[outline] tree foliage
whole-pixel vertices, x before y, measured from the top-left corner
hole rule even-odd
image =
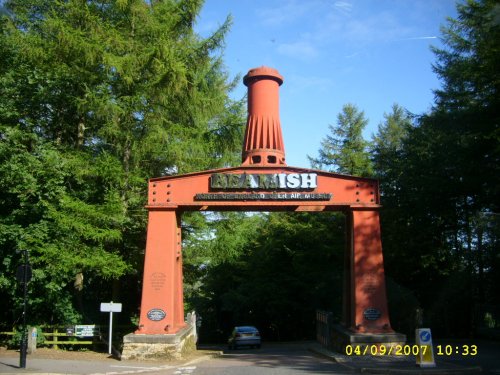
[[[416,309],[424,309],[424,325],[431,326],[437,336],[468,336],[481,333],[484,328],[498,327],[500,319],[498,279],[500,262],[498,253],[499,239],[499,118],[499,7],[494,0],[469,0],[457,5],[458,16],[442,28],[444,48],[434,48],[436,59],[435,70],[444,85],[436,92],[435,106],[427,113],[416,116],[408,113],[400,105],[394,105],[369,144],[362,138],[362,131],[367,122],[362,112],[354,105],[344,106],[335,126],[329,125],[329,133],[322,142],[318,158],[310,158],[314,167],[359,176],[374,176],[380,179],[382,231],[389,300],[393,327],[411,335],[415,327]],[[238,258],[239,262],[222,262],[212,269],[207,269],[206,290],[213,291],[203,300],[220,320],[210,327],[224,329],[224,323],[245,321],[259,323],[267,330],[268,337],[276,337],[276,332],[268,328],[277,326],[282,338],[283,327],[310,327],[306,319],[313,319],[313,312],[305,306],[335,309],[340,284],[317,259],[323,258],[325,264],[335,258],[328,268],[333,271],[344,242],[342,234],[332,230],[332,224],[341,220],[342,215],[332,214],[329,222],[312,215],[287,215],[269,215],[259,231],[264,236],[252,241],[252,248]],[[315,260],[305,268],[298,267],[305,248]],[[320,294],[311,293],[304,285],[314,286]],[[318,276],[314,279],[306,276],[314,269]],[[325,284],[334,289],[321,289]],[[327,249],[327,244],[336,244]]]
[[[436,103],[432,110],[416,119],[414,126],[403,126],[404,131],[391,155],[384,161],[380,139],[388,146],[393,143],[387,133],[389,122],[379,133],[374,150],[376,170],[382,181],[381,185],[386,216],[383,220],[384,243],[388,272],[415,292],[427,313],[428,324],[433,324],[438,334],[455,335],[471,335],[475,328],[485,326],[485,316],[498,316],[498,274],[499,150],[499,85],[498,61],[500,21],[498,3],[485,0],[471,0],[457,5],[458,17],[451,20],[442,28],[444,48],[434,48],[437,60],[434,69],[444,85],[436,93]]]
[[[6,300],[17,301],[14,276],[17,263],[15,250],[30,249],[34,273],[33,287],[32,314],[56,321],[64,317],[68,308],[68,298],[62,291],[72,285],[77,274],[86,273],[106,279],[118,278],[131,269],[119,253],[119,245],[122,240],[121,226],[125,219],[122,211],[119,197],[110,195],[100,202],[85,202],[67,183],[77,169],[90,168],[85,173],[92,173],[101,166],[102,160],[95,160],[94,166],[83,166],[80,158],[73,159],[65,157],[49,143],[32,134],[28,134],[16,128],[2,128],[3,139],[0,145],[0,185],[2,189],[0,226],[2,235],[0,242],[5,270],[0,278],[0,284]]]
[[[233,243],[239,251],[217,262],[205,263],[199,273],[200,291],[189,301],[203,317],[201,339],[223,341],[234,325],[251,324],[258,326],[267,340],[312,339],[315,326],[315,312],[318,307],[334,311],[340,319],[344,219],[332,214],[306,214],[271,213],[246,217],[246,225],[241,225],[242,218],[240,214],[218,226],[215,250],[226,254],[225,245]],[[234,225],[238,225],[243,229],[235,230]],[[228,235],[232,240],[226,241]]]
[[[309,158],[314,168],[328,168],[329,171],[334,172],[352,175],[367,176],[371,175],[371,165],[368,150],[368,144],[363,137],[362,132],[368,123],[363,111],[360,111],[354,104],[347,104],[342,107],[342,112],[338,114],[336,126],[329,125],[329,129],[330,133],[322,140],[318,158]]]
[[[0,249],[3,260],[0,293],[5,301],[14,301],[13,274],[17,262],[16,249],[29,249],[35,270],[31,303],[32,314],[41,322],[67,323],[95,310],[96,300],[112,291],[102,291],[103,280],[113,280],[114,299],[120,296],[120,285],[134,290],[129,308],[135,312],[146,227],[145,203],[147,178],[229,165],[236,160],[242,136],[242,104],[229,100],[228,93],[234,85],[225,71],[219,54],[231,22],[229,18],[210,36],[202,38],[192,30],[203,2],[194,0],[176,1],[79,1],[16,0],[6,2],[0,26],[0,184],[2,188]],[[10,323],[16,318],[10,310],[3,318]]]
[[[122,316],[133,317],[139,303],[140,281],[146,230],[145,202],[147,177],[235,165],[242,141],[243,105],[227,97],[235,82],[225,72],[220,52],[230,25],[230,18],[208,38],[202,38],[192,30],[203,1],[187,0],[140,1],[8,0],[0,10],[0,184],[0,298],[11,306],[20,305],[13,275],[20,260],[19,249],[30,249],[35,276],[30,286],[30,308],[38,323],[93,322],[99,301],[106,297],[129,302]],[[392,326],[411,335],[416,307],[424,309],[424,321],[439,336],[478,334],[480,327],[498,327],[500,302],[499,211],[499,10],[496,0],[468,0],[457,5],[458,17],[442,27],[443,48],[433,48],[436,55],[435,71],[442,83],[430,112],[413,116],[395,103],[369,143],[361,136],[368,120],[354,104],[345,105],[323,141],[317,158],[310,158],[313,166],[334,172],[380,178],[382,234]],[[331,310],[340,319],[345,223],[342,213],[283,213],[249,214],[239,213],[184,213],[182,222],[186,305],[202,315],[201,340],[222,340],[233,324],[257,324],[267,339],[311,338],[314,334],[314,311],[318,308]],[[17,319],[16,309],[2,311],[1,320],[11,325]]]

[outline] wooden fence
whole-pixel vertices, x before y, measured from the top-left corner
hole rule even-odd
[[[49,327],[41,329],[39,327],[37,335],[43,339],[38,340],[38,346],[50,346],[53,348],[57,349],[61,346],[77,345],[78,346],[107,344],[102,338],[99,327],[94,325],[95,329],[88,329],[82,333],[82,331],[78,332],[78,329],[73,329],[58,327]],[[13,331],[4,331],[0,333],[0,344],[7,344],[15,334],[19,334],[19,332]]]

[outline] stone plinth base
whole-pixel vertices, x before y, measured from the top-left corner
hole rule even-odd
[[[175,334],[159,334],[155,335],[141,334],[137,334],[131,333],[123,337],[124,343],[121,358],[126,360],[131,359],[151,359],[174,360],[181,359],[192,351],[196,349],[196,333],[192,326],[188,325]]]
[[[360,346],[363,348],[367,345],[383,345],[387,347],[398,345],[404,345],[406,342],[406,335],[394,332],[390,333],[356,333],[340,325],[334,325],[332,332],[332,348],[340,353],[345,354],[347,345]]]

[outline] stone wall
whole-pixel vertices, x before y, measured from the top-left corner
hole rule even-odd
[[[181,359],[189,355],[192,351],[196,350],[196,330],[192,325],[188,325],[175,334],[153,335],[136,334],[132,333],[124,336],[124,343],[121,358],[126,360],[131,359],[151,359],[174,360]]]

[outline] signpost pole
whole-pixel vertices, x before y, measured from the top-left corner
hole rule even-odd
[[[113,303],[112,301],[108,303],[101,303],[100,311],[103,312],[108,312],[110,313],[109,324],[109,339],[108,337],[109,342],[108,344],[109,348],[108,353],[112,355],[112,332],[113,316],[113,312],[121,312],[122,310],[122,304],[120,303]]]
[[[20,359],[20,368],[26,368],[27,344],[27,337],[26,316],[27,294],[27,269],[26,250],[25,253],[25,264],[23,272],[23,315],[23,326],[21,336]]]
[[[113,315],[113,311],[112,307],[113,303],[111,300],[110,306],[111,304],[109,323],[109,339],[108,354],[111,354],[112,352],[112,331]]]
[[[27,250],[20,250],[24,257],[24,264],[19,267],[17,273],[17,278],[19,282],[23,285],[23,298],[22,327],[20,347],[20,368],[26,368],[27,344],[27,328],[26,321],[27,299],[27,284],[31,279],[32,275],[32,271],[29,262],[29,255]]]

